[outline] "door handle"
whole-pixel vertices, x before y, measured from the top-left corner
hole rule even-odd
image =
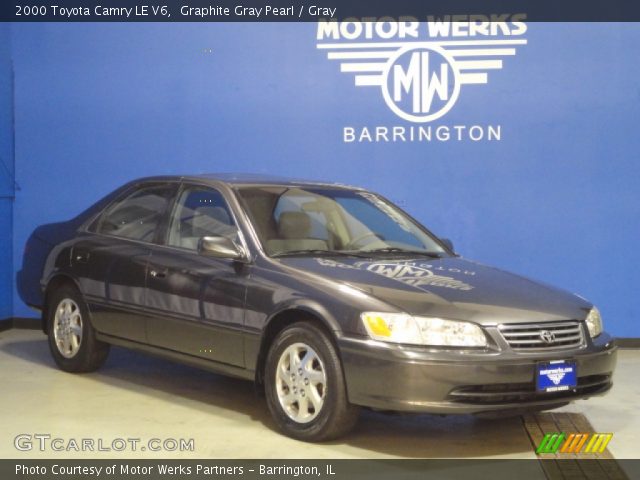
[[[165,278],[167,273],[165,269],[165,271],[161,271],[154,269],[153,268],[150,272],[150,275],[155,278]]]

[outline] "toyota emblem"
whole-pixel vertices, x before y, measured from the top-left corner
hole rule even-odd
[[[550,344],[555,342],[555,335],[552,331],[544,330],[540,332],[540,336],[541,340],[547,344]]]

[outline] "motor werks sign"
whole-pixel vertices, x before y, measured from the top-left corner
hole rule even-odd
[[[347,21],[320,21],[317,27],[317,48],[326,53],[328,59],[339,64],[340,72],[353,75],[355,86],[378,92],[394,116],[410,124],[386,126],[343,126],[343,139],[344,143],[380,142],[463,141],[500,141],[502,133],[501,125],[456,125],[434,124],[454,108],[469,87],[487,84],[491,75],[503,68],[505,59],[517,54],[517,48],[528,43],[523,37],[527,30],[524,14],[446,16],[439,18],[429,17],[425,23],[411,19],[367,19]]]

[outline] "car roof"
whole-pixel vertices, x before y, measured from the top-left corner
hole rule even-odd
[[[146,177],[136,180],[136,183],[150,181],[174,181],[181,180],[201,182],[209,182],[213,184],[222,183],[232,186],[285,186],[289,187],[302,186],[308,186],[338,188],[362,190],[362,188],[341,183],[325,181],[302,179],[285,177],[262,174],[244,173],[204,173],[200,174]]]

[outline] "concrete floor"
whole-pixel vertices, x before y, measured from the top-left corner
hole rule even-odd
[[[364,411],[356,428],[348,437],[328,444],[309,444],[289,439],[276,432],[263,399],[256,396],[251,383],[224,377],[114,347],[106,364],[98,373],[80,375],[67,374],[57,369],[50,356],[45,336],[39,331],[14,329],[0,333],[0,433],[0,458],[305,458],[327,459],[350,458],[536,458],[519,417],[496,420],[483,420],[468,416],[441,417],[428,415],[389,415]],[[637,406],[640,401],[640,385],[637,374],[640,364],[640,350],[621,350],[615,380],[616,385],[609,395],[579,402],[566,407],[561,411],[584,413],[597,432],[614,432],[609,448],[615,458],[640,458],[636,440],[640,425]],[[99,452],[95,453],[18,451],[13,446],[14,436],[25,433],[47,433],[64,439],[101,438],[110,443],[113,438],[194,438],[195,452]]]

